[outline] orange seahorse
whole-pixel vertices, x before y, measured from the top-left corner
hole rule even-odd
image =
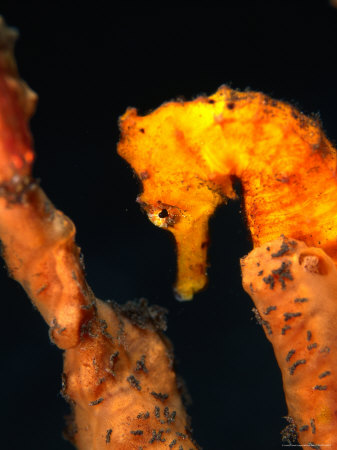
[[[129,109],[120,119],[121,135],[118,151],[132,166],[143,183],[143,191],[138,200],[154,224],[168,229],[174,234],[177,245],[178,273],[175,287],[178,298],[188,300],[205,285],[209,218],[217,206],[228,199],[236,197],[232,183],[237,177],[241,180],[246,218],[255,249],[242,262],[243,285],[256,304],[256,315],[273,347],[282,373],[290,423],[282,437],[291,446],[297,438],[301,444],[318,449],[325,445],[337,448],[336,432],[337,428],[336,380],[337,366],[337,269],[337,201],[336,152],[324,134],[318,121],[307,117],[290,105],[274,100],[260,93],[234,91],[223,85],[213,96],[198,98],[190,102],[168,102],[145,117],[138,116],[136,109]]]
[[[168,102],[147,116],[138,116],[136,109],[129,109],[120,119],[121,137],[118,148],[118,153],[130,163],[143,183],[143,191],[139,198],[151,221],[156,225],[167,228],[174,234],[177,243],[178,271],[176,287],[177,295],[183,299],[189,299],[206,284],[206,262],[208,238],[208,220],[218,205],[236,196],[233,187],[233,177],[241,180],[247,222],[255,247],[277,238],[282,234],[304,241],[308,245],[321,248],[336,261],[337,205],[336,152],[324,134],[318,121],[307,117],[291,106],[260,93],[235,91],[223,86],[211,97],[200,97],[190,102]]]

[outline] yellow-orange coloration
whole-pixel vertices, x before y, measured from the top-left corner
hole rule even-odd
[[[68,436],[80,450],[114,449],[118,450],[159,449],[181,445],[190,449],[196,448],[190,436],[188,420],[180,395],[173,369],[173,355],[169,342],[161,330],[165,328],[160,308],[148,307],[144,302],[128,304],[122,307],[107,304],[96,299],[86,282],[80,258],[80,250],[75,243],[75,227],[69,219],[54,207],[31,176],[31,165],[34,157],[27,121],[37,98],[18,77],[12,52],[15,35],[0,19],[0,237],[4,250],[3,255],[11,275],[21,284],[50,327],[50,337],[64,352],[63,394],[72,406],[74,415],[68,426]]]
[[[273,346],[282,373],[291,424],[283,436],[287,442],[297,437],[302,445],[318,449],[322,446],[336,447],[336,415],[337,317],[336,174],[336,154],[315,120],[307,118],[290,106],[257,93],[239,93],[224,87],[212,96],[185,103],[171,102],[145,117],[138,117],[135,110],[128,110],[121,120],[122,137],[118,150],[133,166],[143,182],[144,190],[140,200],[154,224],[172,230],[177,240],[178,256],[178,274],[177,291],[181,298],[188,299],[205,284],[208,219],[220,203],[236,196],[232,186],[233,177],[239,177],[242,181],[247,219],[255,248],[242,262],[243,286],[257,304],[256,316]],[[20,282],[49,325],[51,339],[65,351],[62,394],[72,404],[74,416],[69,423],[68,436],[80,450],[127,449],[197,448],[190,436],[187,416],[183,406],[172,365],[172,348],[162,332],[165,327],[162,309],[148,306],[144,301],[129,303],[122,307],[97,300],[86,283],[79,250],[74,241],[75,228],[71,221],[53,206],[31,176],[31,167],[34,157],[27,123],[37,98],[18,77],[12,51],[15,34],[0,21],[0,237],[4,247],[4,256],[11,275]],[[287,236],[276,239],[282,233]]]
[[[16,175],[24,176],[30,173],[30,165],[33,159],[34,155],[31,145],[31,136],[27,124],[27,120],[31,117],[34,112],[37,100],[37,96],[27,85],[24,81],[19,78],[15,60],[13,54],[14,44],[17,37],[17,32],[13,29],[6,27],[3,18],[0,16],[0,128],[0,184],[8,182]]]
[[[332,449],[337,448],[336,420],[337,412],[337,382],[336,377],[337,361],[337,270],[333,261],[321,249],[309,247],[303,242],[282,238],[257,248],[241,261],[244,288],[254,301],[257,308],[257,319],[263,327],[267,337],[274,347],[275,354],[282,373],[284,389],[289,413],[297,429],[285,433],[284,439],[293,443],[296,434],[301,445],[318,449],[326,446]]]
[[[336,152],[325,136],[317,120],[305,116],[293,107],[285,103],[276,101],[261,93],[235,91],[223,85],[213,96],[201,97],[189,102],[168,102],[146,116],[138,116],[136,109],[129,109],[120,119],[121,138],[118,148],[119,154],[129,162],[143,182],[143,191],[139,199],[152,222],[159,226],[168,228],[174,235],[177,243],[178,267],[176,290],[181,299],[190,299],[206,284],[206,264],[208,233],[208,221],[217,206],[228,198],[236,198],[232,186],[233,176],[241,179],[246,217],[254,245],[259,246],[284,234],[303,241],[308,245],[322,248],[337,263],[337,219]]]
[[[79,259],[79,251],[74,242],[75,228],[71,221],[59,211],[57,211],[31,176],[31,167],[34,156],[28,124],[28,120],[35,107],[37,97],[18,76],[13,53],[13,46],[17,34],[11,29],[6,27],[2,18],[0,24],[0,219],[0,235],[8,268],[13,278],[20,282],[49,325],[53,327],[52,334],[56,344],[61,348],[69,348],[78,343],[81,324],[89,313],[80,307],[90,304],[92,295],[84,280],[84,275]]]

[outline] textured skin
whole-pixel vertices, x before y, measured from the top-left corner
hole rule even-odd
[[[317,120],[305,116],[293,107],[257,92],[238,92],[223,86],[211,97],[201,97],[189,102],[168,102],[146,116],[138,116],[136,109],[129,109],[120,119],[121,138],[118,148],[119,154],[129,162],[144,184],[139,200],[154,224],[168,229],[174,234],[177,244],[178,272],[176,286],[178,296],[183,299],[191,299],[206,283],[206,263],[208,240],[208,220],[218,205],[235,196],[232,185],[233,176],[241,180],[246,218],[254,246],[259,246],[284,234],[303,241],[310,245],[322,248],[337,262],[337,247],[336,243],[337,223],[336,152],[325,136]]]
[[[252,297],[258,309],[256,313],[274,347],[276,357],[281,369],[291,423],[284,434],[285,443],[296,440],[296,433],[301,444],[314,448],[320,444],[337,448],[335,433],[337,416],[335,369],[337,362],[337,273],[337,205],[336,152],[325,136],[317,120],[305,116],[291,106],[255,92],[238,92],[223,86],[212,96],[198,98],[189,102],[168,102],[146,116],[138,116],[136,109],[130,109],[120,118],[121,138],[118,149],[120,155],[129,162],[144,184],[139,200],[153,224],[170,230],[176,238],[178,271],[176,289],[179,298],[188,300],[206,284],[208,221],[217,206],[228,198],[235,198],[232,185],[233,177],[241,180],[246,219],[255,249],[242,263],[244,288]],[[279,236],[288,236],[290,241]]]
[[[241,261],[244,289],[252,298],[257,308],[257,317],[264,329],[267,338],[272,343],[277,360],[282,373],[283,383],[289,416],[293,419],[300,444],[315,448],[314,445],[325,445],[332,449],[337,448],[337,377],[337,272],[334,262],[320,249],[308,247],[302,242],[282,238],[257,248]],[[292,441],[292,436],[286,432],[285,440]]]

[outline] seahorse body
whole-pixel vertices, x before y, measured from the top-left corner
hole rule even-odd
[[[136,109],[129,109],[120,119],[121,137],[118,147],[119,154],[129,162],[143,183],[143,191],[139,199],[153,224],[170,229],[177,241],[178,267],[176,290],[180,299],[189,299],[205,285],[208,236],[208,220],[218,205],[236,196],[233,187],[233,178],[241,179],[247,224],[255,247],[278,237],[282,234],[304,241],[308,245],[322,248],[337,262],[337,220],[336,152],[324,134],[318,121],[307,117],[288,104],[273,100],[264,94],[255,92],[239,92],[223,86],[211,97],[199,97],[189,102],[168,102],[146,116],[138,116]]]

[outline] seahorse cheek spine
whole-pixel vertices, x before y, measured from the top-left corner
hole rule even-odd
[[[303,445],[311,446],[330,445],[332,449],[337,448],[337,330],[337,270],[331,258],[320,249],[307,247],[303,242],[292,240],[288,250],[284,252],[280,251],[285,240],[281,238],[254,250],[246,257],[241,260],[244,289],[252,298],[257,308],[256,315],[273,347],[282,375],[289,415],[294,419],[297,429],[298,440]]]

